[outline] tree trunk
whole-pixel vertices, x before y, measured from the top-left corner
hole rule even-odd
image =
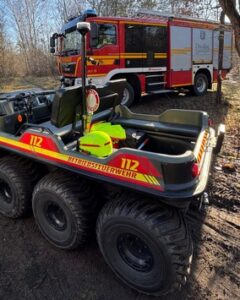
[[[240,16],[236,8],[235,1],[231,0],[219,0],[219,2],[224,12],[228,17],[230,20],[233,27],[234,32],[235,36],[235,44],[239,57],[240,55]]]
[[[218,65],[218,69],[217,88],[217,92],[216,103],[219,104],[221,103],[222,99],[222,71],[223,65],[224,47],[224,27],[223,29],[225,22],[225,15],[224,11],[222,11],[220,17],[220,25],[222,30],[220,30],[219,35],[219,46]]]

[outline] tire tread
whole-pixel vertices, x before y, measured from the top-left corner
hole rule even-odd
[[[63,247],[56,245],[60,248],[67,249],[74,249],[83,246],[88,239],[90,235],[93,231],[93,226],[95,229],[95,223],[96,215],[97,211],[95,198],[91,187],[88,182],[82,179],[77,176],[67,172],[60,171],[56,171],[45,176],[37,185],[34,190],[33,197],[33,208],[34,206],[34,200],[37,194],[43,191],[47,191],[52,193],[57,194],[70,210],[73,217],[75,221],[76,227],[76,233],[75,238],[72,243],[68,245]],[[52,243],[53,243],[46,235],[45,233],[41,231],[44,236]]]
[[[18,204],[9,214],[2,212],[2,213],[9,217],[13,218],[17,218],[28,214],[31,209],[31,198],[34,184],[38,181],[38,170],[36,165],[31,161],[22,157],[14,155],[4,156],[0,161],[0,170],[7,174],[11,182],[13,182],[15,186],[15,191],[18,197]]]
[[[188,230],[187,225],[181,212],[174,208],[169,207],[152,200],[143,198],[137,198],[127,193],[123,193],[121,197],[111,202],[107,203],[100,213],[97,224],[97,236],[100,248],[103,254],[103,248],[101,244],[101,229],[106,221],[110,218],[116,216],[122,216],[126,218],[130,218],[145,224],[145,226],[153,232],[156,238],[164,242],[165,246],[167,247],[172,258],[172,263],[176,274],[174,282],[170,290],[164,292],[154,293],[154,295],[158,296],[173,292],[180,289],[184,284],[189,273],[192,255],[192,241]],[[140,292],[148,293],[141,290]]]

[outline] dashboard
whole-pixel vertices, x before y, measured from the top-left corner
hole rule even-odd
[[[14,92],[0,95],[0,116],[12,114],[18,112],[23,112],[27,110],[30,105],[31,107],[32,108],[40,107],[42,106],[51,105],[53,98],[55,94],[55,91],[45,91],[34,93],[36,92],[29,92],[26,91],[22,92]]]
[[[27,121],[30,123],[38,124],[47,120],[50,119],[52,103],[55,95],[55,90],[45,91],[46,90],[34,92],[32,91],[23,91],[13,92],[6,94],[0,94],[0,130],[9,133],[15,134],[18,129],[22,124],[19,120],[21,118],[23,123]],[[19,114],[21,116],[19,119]]]

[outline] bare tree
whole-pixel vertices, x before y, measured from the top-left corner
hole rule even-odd
[[[59,24],[58,27],[69,19],[69,17],[74,16],[81,13],[82,10],[86,8],[93,8],[97,10],[98,15],[109,16],[130,16],[136,13],[139,8],[143,8],[155,10],[166,11],[193,16],[208,18],[217,18],[217,12],[215,8],[217,0],[121,0],[123,1],[115,0],[82,0],[84,1],[76,0],[56,0],[55,20],[58,20]]]
[[[216,5],[216,1],[214,0],[179,0],[181,1],[175,0],[171,0],[167,1],[164,1],[164,3],[165,7],[167,2],[168,4],[168,9],[172,12],[170,13],[177,14],[175,13],[186,15],[197,17],[201,17],[206,19],[208,18],[215,19],[217,18],[217,14],[215,9]],[[161,4],[162,6],[162,0],[161,2],[160,0]]]
[[[17,44],[20,56],[24,61],[27,74],[33,74],[40,75],[45,72],[46,64],[44,63],[45,59],[45,54],[43,50],[44,23],[44,16],[43,12],[47,1],[37,0],[4,0],[8,14],[11,18],[12,24],[15,29],[16,34],[17,38]]]
[[[84,8],[86,3],[85,1],[75,0],[56,0],[56,12],[58,15],[59,20],[63,23],[67,21],[70,18],[79,15]]]
[[[219,0],[219,4],[220,4],[225,14],[227,15],[231,22],[235,35],[235,45],[239,56],[240,56],[240,16],[239,11],[238,11],[234,0]],[[240,2],[238,0],[238,6],[240,6]]]
[[[96,9],[98,15],[109,16],[130,16],[134,10],[139,4],[139,2],[143,2],[143,1],[129,0],[121,0],[123,1],[115,0],[87,0],[87,5],[91,7]],[[148,0],[145,1],[146,3]]]
[[[143,1],[138,1],[135,7],[140,8],[145,8],[175,14],[185,15],[202,18],[207,19],[218,20],[218,13],[216,3],[217,5],[217,0],[141,0]]]
[[[216,103],[219,104],[221,103],[222,99],[222,73],[223,65],[224,47],[224,29],[225,19],[225,15],[224,11],[222,11],[220,17],[220,25],[219,44],[218,64],[218,71],[217,84],[217,88]]]
[[[5,62],[4,64],[5,58],[5,44],[4,27],[4,20],[3,13],[4,12],[0,11],[0,76],[3,77],[4,75],[4,68]]]

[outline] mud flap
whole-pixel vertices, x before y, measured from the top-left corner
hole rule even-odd
[[[218,128],[217,136],[217,140],[216,145],[214,149],[214,154],[218,154],[221,150],[225,134],[225,126],[224,124],[220,124]]]

